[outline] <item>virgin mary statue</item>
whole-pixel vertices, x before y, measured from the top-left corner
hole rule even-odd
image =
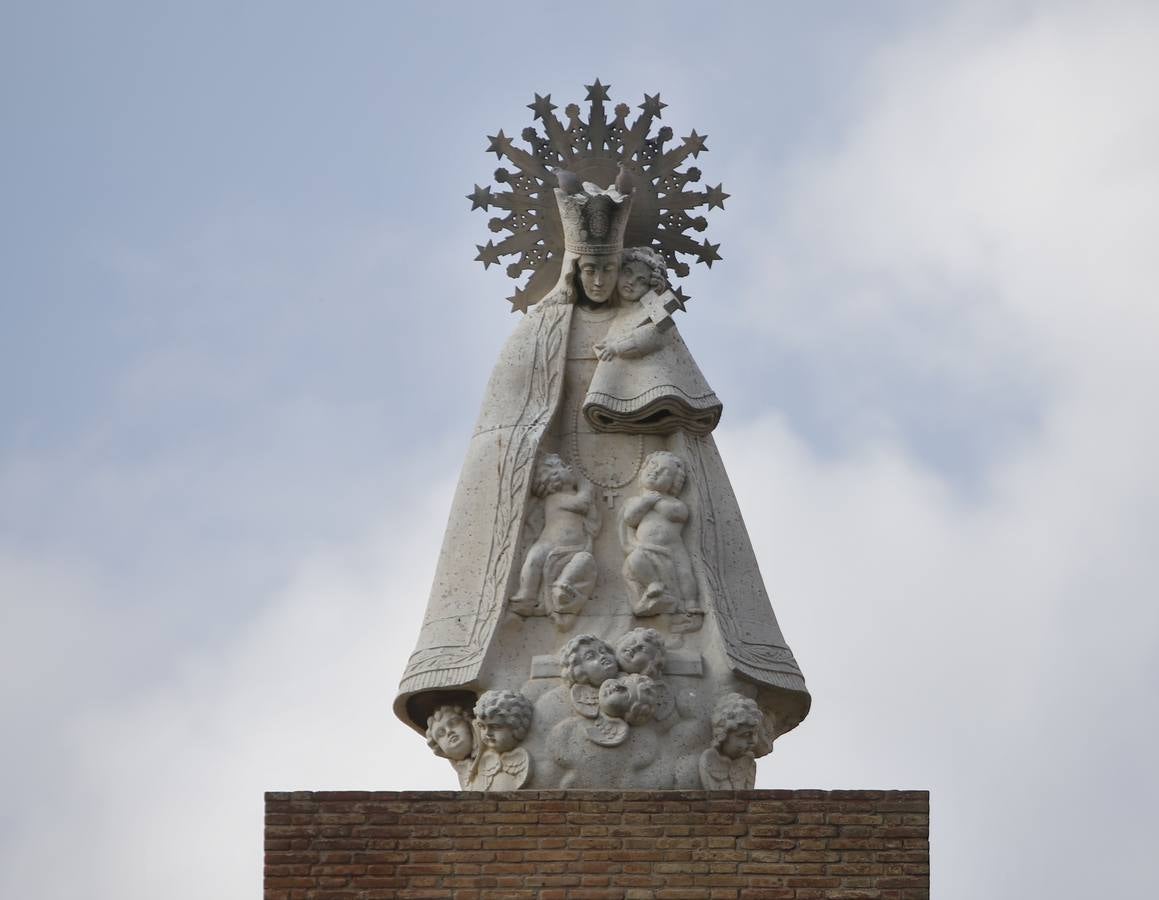
[[[754,761],[806,716],[810,702],[802,675],[777,623],[734,494],[712,436],[721,407],[670,318],[680,303],[670,288],[663,236],[625,248],[637,199],[648,216],[657,199],[658,142],[634,138],[621,113],[616,122],[605,122],[598,154],[590,134],[584,147],[539,195],[557,234],[559,274],[553,286],[524,316],[505,345],[488,384],[455,495],[422,628],[393,706],[400,719],[426,736],[433,750],[451,760],[464,788],[672,789],[753,786]],[[523,156],[524,167],[546,182],[543,145]],[[589,128],[594,128],[603,105],[594,103]],[[521,162],[506,138],[499,149]]]

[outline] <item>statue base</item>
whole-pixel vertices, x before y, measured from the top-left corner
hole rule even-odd
[[[456,900],[490,897],[566,900],[573,898],[761,898],[784,900],[929,900],[928,791],[818,790],[686,791],[573,791],[461,792],[273,792],[265,794],[265,900],[420,897]]]

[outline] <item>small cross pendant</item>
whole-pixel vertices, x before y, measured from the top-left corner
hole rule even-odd
[[[609,490],[605,490],[603,493],[603,498],[605,501],[608,508],[610,509],[615,507],[615,500],[619,495],[619,491]]]

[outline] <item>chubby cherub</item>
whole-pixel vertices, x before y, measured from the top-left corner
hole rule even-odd
[[[625,672],[642,674],[654,679],[659,678],[662,673],[666,658],[666,650],[662,636],[656,629],[645,627],[638,627],[622,635],[615,643],[615,656],[620,668]]]
[[[729,693],[718,699],[712,714],[713,746],[703,752],[698,763],[702,787],[707,790],[751,790],[755,785],[756,768],[755,755],[762,744],[767,742],[763,735],[764,717],[756,702],[737,693]]]
[[[474,729],[471,712],[458,705],[444,705],[435,709],[427,721],[426,739],[435,755],[448,759],[457,773],[461,787],[466,788],[471,775],[472,759],[475,750]]]
[[[561,670],[560,675],[564,685],[569,687],[573,707],[579,714],[594,719],[599,713],[599,688],[605,682],[616,677],[620,672],[614,651],[606,642],[591,634],[581,634],[570,639],[560,651],[559,659]]]
[[[678,498],[686,479],[685,463],[672,452],[654,451],[645,461],[640,477],[642,493],[625,504],[620,520],[620,540],[626,556],[622,571],[629,589],[633,614],[641,617],[654,616],[663,613],[677,613],[680,618],[671,625],[673,631],[689,631],[698,628],[704,614],[697,608],[698,587],[690,556],[684,543],[682,533],[690,515],[689,506]]]
[[[646,675],[633,673],[606,680],[600,685],[598,699],[598,713],[594,723],[587,728],[588,738],[600,746],[618,746],[627,739],[631,726],[643,724],[654,717],[659,701],[658,684]]]
[[[575,617],[591,597],[596,584],[597,572],[595,560],[591,552],[593,539],[600,527],[599,509],[593,498],[591,485],[585,481],[581,488],[573,471],[558,454],[550,453],[540,459],[532,478],[532,493],[543,500],[543,526],[537,539],[527,551],[521,570],[518,589],[510,601],[512,610],[522,616],[550,615],[561,631],[571,627]]]
[[[652,694],[655,720],[665,720],[675,709],[675,699],[667,684],[660,680],[666,660],[666,650],[663,638],[655,628],[638,627],[621,636],[615,643],[615,653],[620,669],[626,673],[643,675],[652,680]]]
[[[476,704],[474,711],[480,748],[470,769],[470,776],[465,788],[469,790],[516,790],[524,786],[530,777],[531,765],[529,754],[519,745],[529,732],[533,711],[530,701],[519,692],[504,690],[491,690],[482,694]]]

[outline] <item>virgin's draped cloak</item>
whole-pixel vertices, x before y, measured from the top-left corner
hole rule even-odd
[[[465,701],[487,689],[520,685],[481,683],[496,666],[490,655],[512,652],[513,647],[495,648],[497,627],[512,614],[506,600],[516,592],[523,555],[529,545],[525,527],[532,505],[531,478],[539,450],[550,430],[558,438],[574,304],[545,301],[532,308],[510,336],[489,381],[457,487],[425,617],[416,648],[404,670],[394,708],[399,718],[421,732],[432,709],[440,703]],[[665,433],[666,447],[686,461],[689,479],[681,496],[692,507],[692,520],[684,536],[695,570],[706,620],[703,639],[717,640],[732,674],[756,687],[762,708],[775,711],[778,735],[795,726],[808,711],[810,701],[801,672],[778,627],[735,497],[711,434],[721,408],[675,329],[670,328],[661,351],[639,359],[617,359],[596,364],[590,383],[599,389],[597,401],[615,414],[617,406],[629,418],[645,408],[647,420],[636,432]],[[550,646],[529,648],[533,654],[553,654],[570,635],[564,634]],[[630,310],[623,310],[611,331],[635,326],[638,317],[625,326]],[[585,418],[593,395],[584,398]],[[653,625],[654,619],[640,619],[636,624]]]

